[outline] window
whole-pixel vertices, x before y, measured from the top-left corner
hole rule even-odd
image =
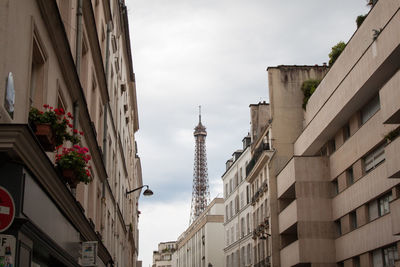
[[[228,183],[226,183],[225,186],[225,192],[224,193],[226,199],[228,195]]]
[[[332,188],[333,192],[333,196],[336,196],[339,192],[338,182],[337,177],[336,179],[332,181],[332,186],[333,190]]]
[[[343,135],[344,141],[345,141],[349,139],[351,134],[350,133],[350,128],[349,124],[346,124],[343,128]]]
[[[250,232],[250,217],[249,213],[247,213],[246,218],[247,232],[245,233],[249,234]]]
[[[391,266],[395,266],[395,261],[399,259],[398,254],[397,247],[396,245],[392,245],[394,246],[387,247],[383,249],[383,256],[384,266],[387,267]]]
[[[241,230],[241,238],[244,237],[245,233],[245,222],[244,218],[245,217],[241,218],[241,228],[240,226]]]
[[[247,200],[246,204],[249,204],[250,202],[250,188],[247,184],[246,191],[246,200]]]
[[[336,221],[335,222],[336,229],[337,233],[337,236],[341,236],[342,234],[341,227],[341,223],[340,219]]]
[[[45,65],[47,56],[42,46],[39,38],[35,32],[33,37],[32,58],[31,68],[30,87],[30,105],[37,108],[41,108],[44,103],[44,90],[46,78],[45,77]]]
[[[349,214],[350,218],[350,229],[353,230],[357,228],[357,218],[356,211],[354,211]]]
[[[374,250],[372,254],[373,254],[373,266],[376,267],[394,267],[395,265],[395,261],[399,259],[398,255],[397,248],[396,244],[391,246]]]
[[[392,193],[390,192],[387,194],[386,194],[378,199],[378,208],[379,216],[382,216],[390,212],[390,206],[389,204],[392,199]]]
[[[360,262],[360,257],[358,256],[356,257],[354,257],[353,260],[353,266],[356,267],[361,267]]]
[[[392,199],[392,194],[393,193],[389,192],[388,193],[368,203],[369,213],[369,221],[371,221],[390,212],[390,206],[389,204]]]
[[[372,151],[364,158],[365,172],[368,172],[374,169],[377,165],[385,160],[384,148],[384,144],[381,145]]]
[[[369,120],[380,108],[380,104],[379,95],[378,93],[373,99],[364,106],[361,110],[361,124],[363,124]]]
[[[327,146],[329,155],[333,154],[336,150],[336,144],[334,139],[332,139],[328,141]]]
[[[225,207],[225,221],[228,221],[229,217],[229,213],[228,206],[227,204]]]
[[[352,185],[354,182],[354,178],[353,167],[350,167],[350,168],[346,170],[346,172],[347,186],[348,186]]]

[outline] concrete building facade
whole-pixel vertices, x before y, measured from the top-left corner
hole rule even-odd
[[[163,242],[159,243],[157,251],[153,251],[153,267],[171,267],[173,261],[172,256],[176,250],[176,241],[170,241],[168,242]]]
[[[225,215],[224,219],[225,237],[224,256],[225,266],[250,266],[252,263],[252,241],[251,236],[252,214],[252,207],[250,204],[250,185],[245,179],[245,172],[246,166],[250,160],[251,156],[250,149],[250,136],[243,138],[243,148],[234,152],[231,159],[226,162],[226,171],[222,176],[224,191],[224,199]]]
[[[176,262],[173,263],[173,266],[182,267],[223,267],[224,261],[223,257],[224,239],[224,228],[223,224],[224,216],[224,202],[222,198],[214,198],[206,209],[189,227],[185,232],[181,234],[177,241],[177,250],[175,253]]]
[[[97,266],[136,266],[138,251],[138,205],[139,191],[126,196],[125,191],[142,186],[141,167],[134,135],[139,127],[135,85],[126,6],[123,1],[76,1],[70,0],[50,1],[44,0],[24,1],[6,1],[0,3],[0,17],[2,41],[0,45],[0,76],[4,82],[0,89],[0,170],[6,179],[0,178],[0,186],[9,191],[16,204],[14,224],[3,233],[16,239],[14,262],[15,266],[80,266],[82,259],[80,254],[81,242],[97,241]],[[92,181],[88,184],[80,183],[74,191],[69,187],[55,167],[55,152],[46,152],[29,124],[28,115],[32,107],[43,110],[43,104],[70,112],[74,119],[74,128],[82,132],[80,146],[87,147],[92,158],[90,162]],[[66,147],[72,146],[69,142],[63,142]]]
[[[281,66],[268,68],[270,103],[264,112],[262,105],[253,106],[251,126],[258,130],[252,129],[252,159],[247,166],[246,179],[251,185],[252,198],[254,202],[253,229],[254,237],[254,266],[353,266],[372,267],[399,266],[400,203],[399,198],[400,183],[398,153],[400,107],[397,100],[400,95],[400,41],[398,33],[400,28],[400,3],[396,1],[378,1],[371,10],[366,19],[350,40],[341,55],[330,69],[325,66]],[[302,83],[309,79],[323,79],[302,110],[303,101]],[[258,114],[264,114],[260,122]],[[264,178],[267,188],[263,190]]]
[[[282,267],[289,266],[400,266],[399,257],[399,196],[398,155],[397,151],[398,103],[394,100],[400,93],[400,41],[398,33],[400,29],[400,3],[396,1],[378,1],[372,9],[363,23],[350,40],[341,55],[331,68],[308,102],[304,116],[304,127],[294,143],[294,155],[277,174],[277,188],[279,231],[281,246],[279,252]]]

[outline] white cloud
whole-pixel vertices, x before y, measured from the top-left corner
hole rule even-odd
[[[190,199],[187,195],[182,197],[181,200],[177,200],[173,202],[160,202],[146,203],[146,201],[142,200],[139,207],[141,214],[139,220],[139,238],[140,236],[139,245],[139,259],[144,259],[143,266],[148,266],[152,260],[152,252],[158,249],[158,243],[168,241],[175,241],[182,232],[188,227],[190,211]]]

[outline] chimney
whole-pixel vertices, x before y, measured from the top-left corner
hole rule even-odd
[[[259,136],[269,123],[270,117],[270,109],[269,104],[264,101],[257,104],[252,104],[250,105],[251,127],[251,142],[254,142]]]

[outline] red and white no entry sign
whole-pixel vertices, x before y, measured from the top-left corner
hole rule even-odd
[[[15,207],[13,199],[9,192],[4,188],[0,186],[0,232],[4,231],[10,227],[14,219],[15,213]]]

